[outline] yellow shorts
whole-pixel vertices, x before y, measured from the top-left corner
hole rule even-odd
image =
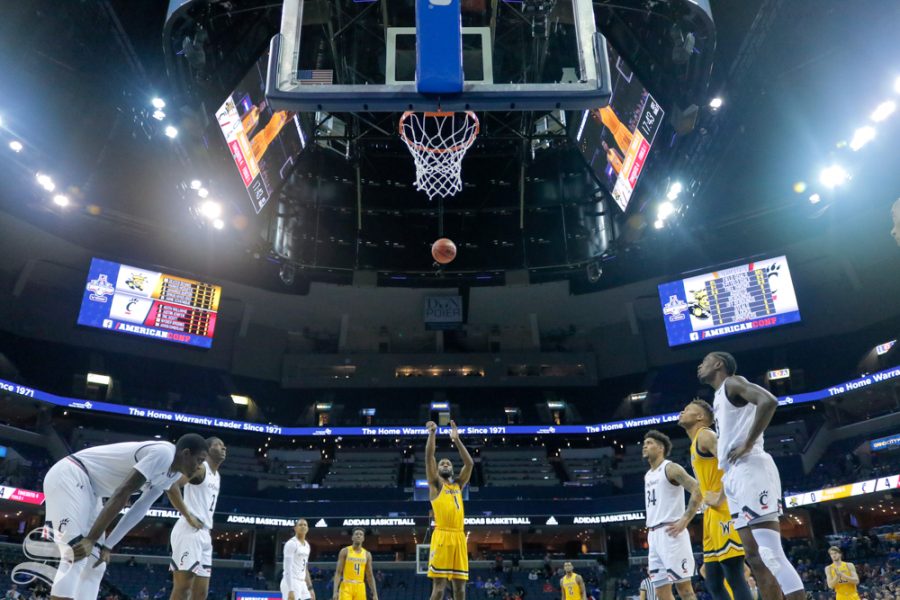
[[[744,556],[744,550],[738,534],[733,524],[726,505],[718,510],[713,508],[707,508],[703,516],[703,542],[704,562],[717,562],[731,558]]]
[[[340,585],[339,592],[339,600],[366,600],[366,590],[365,583],[359,583],[343,581]]]
[[[467,543],[465,533],[461,531],[448,531],[435,529],[430,544],[430,554],[427,577],[464,580],[468,580],[468,566]]]

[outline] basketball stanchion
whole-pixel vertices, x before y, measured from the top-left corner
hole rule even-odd
[[[479,120],[473,111],[459,113],[451,112],[433,112],[417,113],[408,111],[403,113],[399,125],[400,135],[413,157],[416,168],[415,189],[425,192],[431,200],[436,196],[445,197],[454,195],[462,190],[461,163],[466,152],[474,142],[480,130]]]

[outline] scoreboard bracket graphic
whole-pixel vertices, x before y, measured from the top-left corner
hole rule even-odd
[[[92,261],[77,324],[123,333],[205,348],[211,347],[216,327],[218,306],[221,298],[221,287],[214,285],[95,258]]]
[[[785,255],[658,285],[661,307],[670,346],[682,345],[800,321],[800,314],[791,276]]]

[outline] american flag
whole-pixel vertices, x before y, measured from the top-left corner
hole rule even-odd
[[[327,70],[299,70],[299,83],[302,85],[333,85],[333,70],[329,69]]]

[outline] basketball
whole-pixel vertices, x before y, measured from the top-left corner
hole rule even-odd
[[[434,260],[440,264],[447,264],[451,262],[455,259],[457,251],[456,247],[453,241],[447,238],[440,238],[432,244],[432,248],[431,250]]]

